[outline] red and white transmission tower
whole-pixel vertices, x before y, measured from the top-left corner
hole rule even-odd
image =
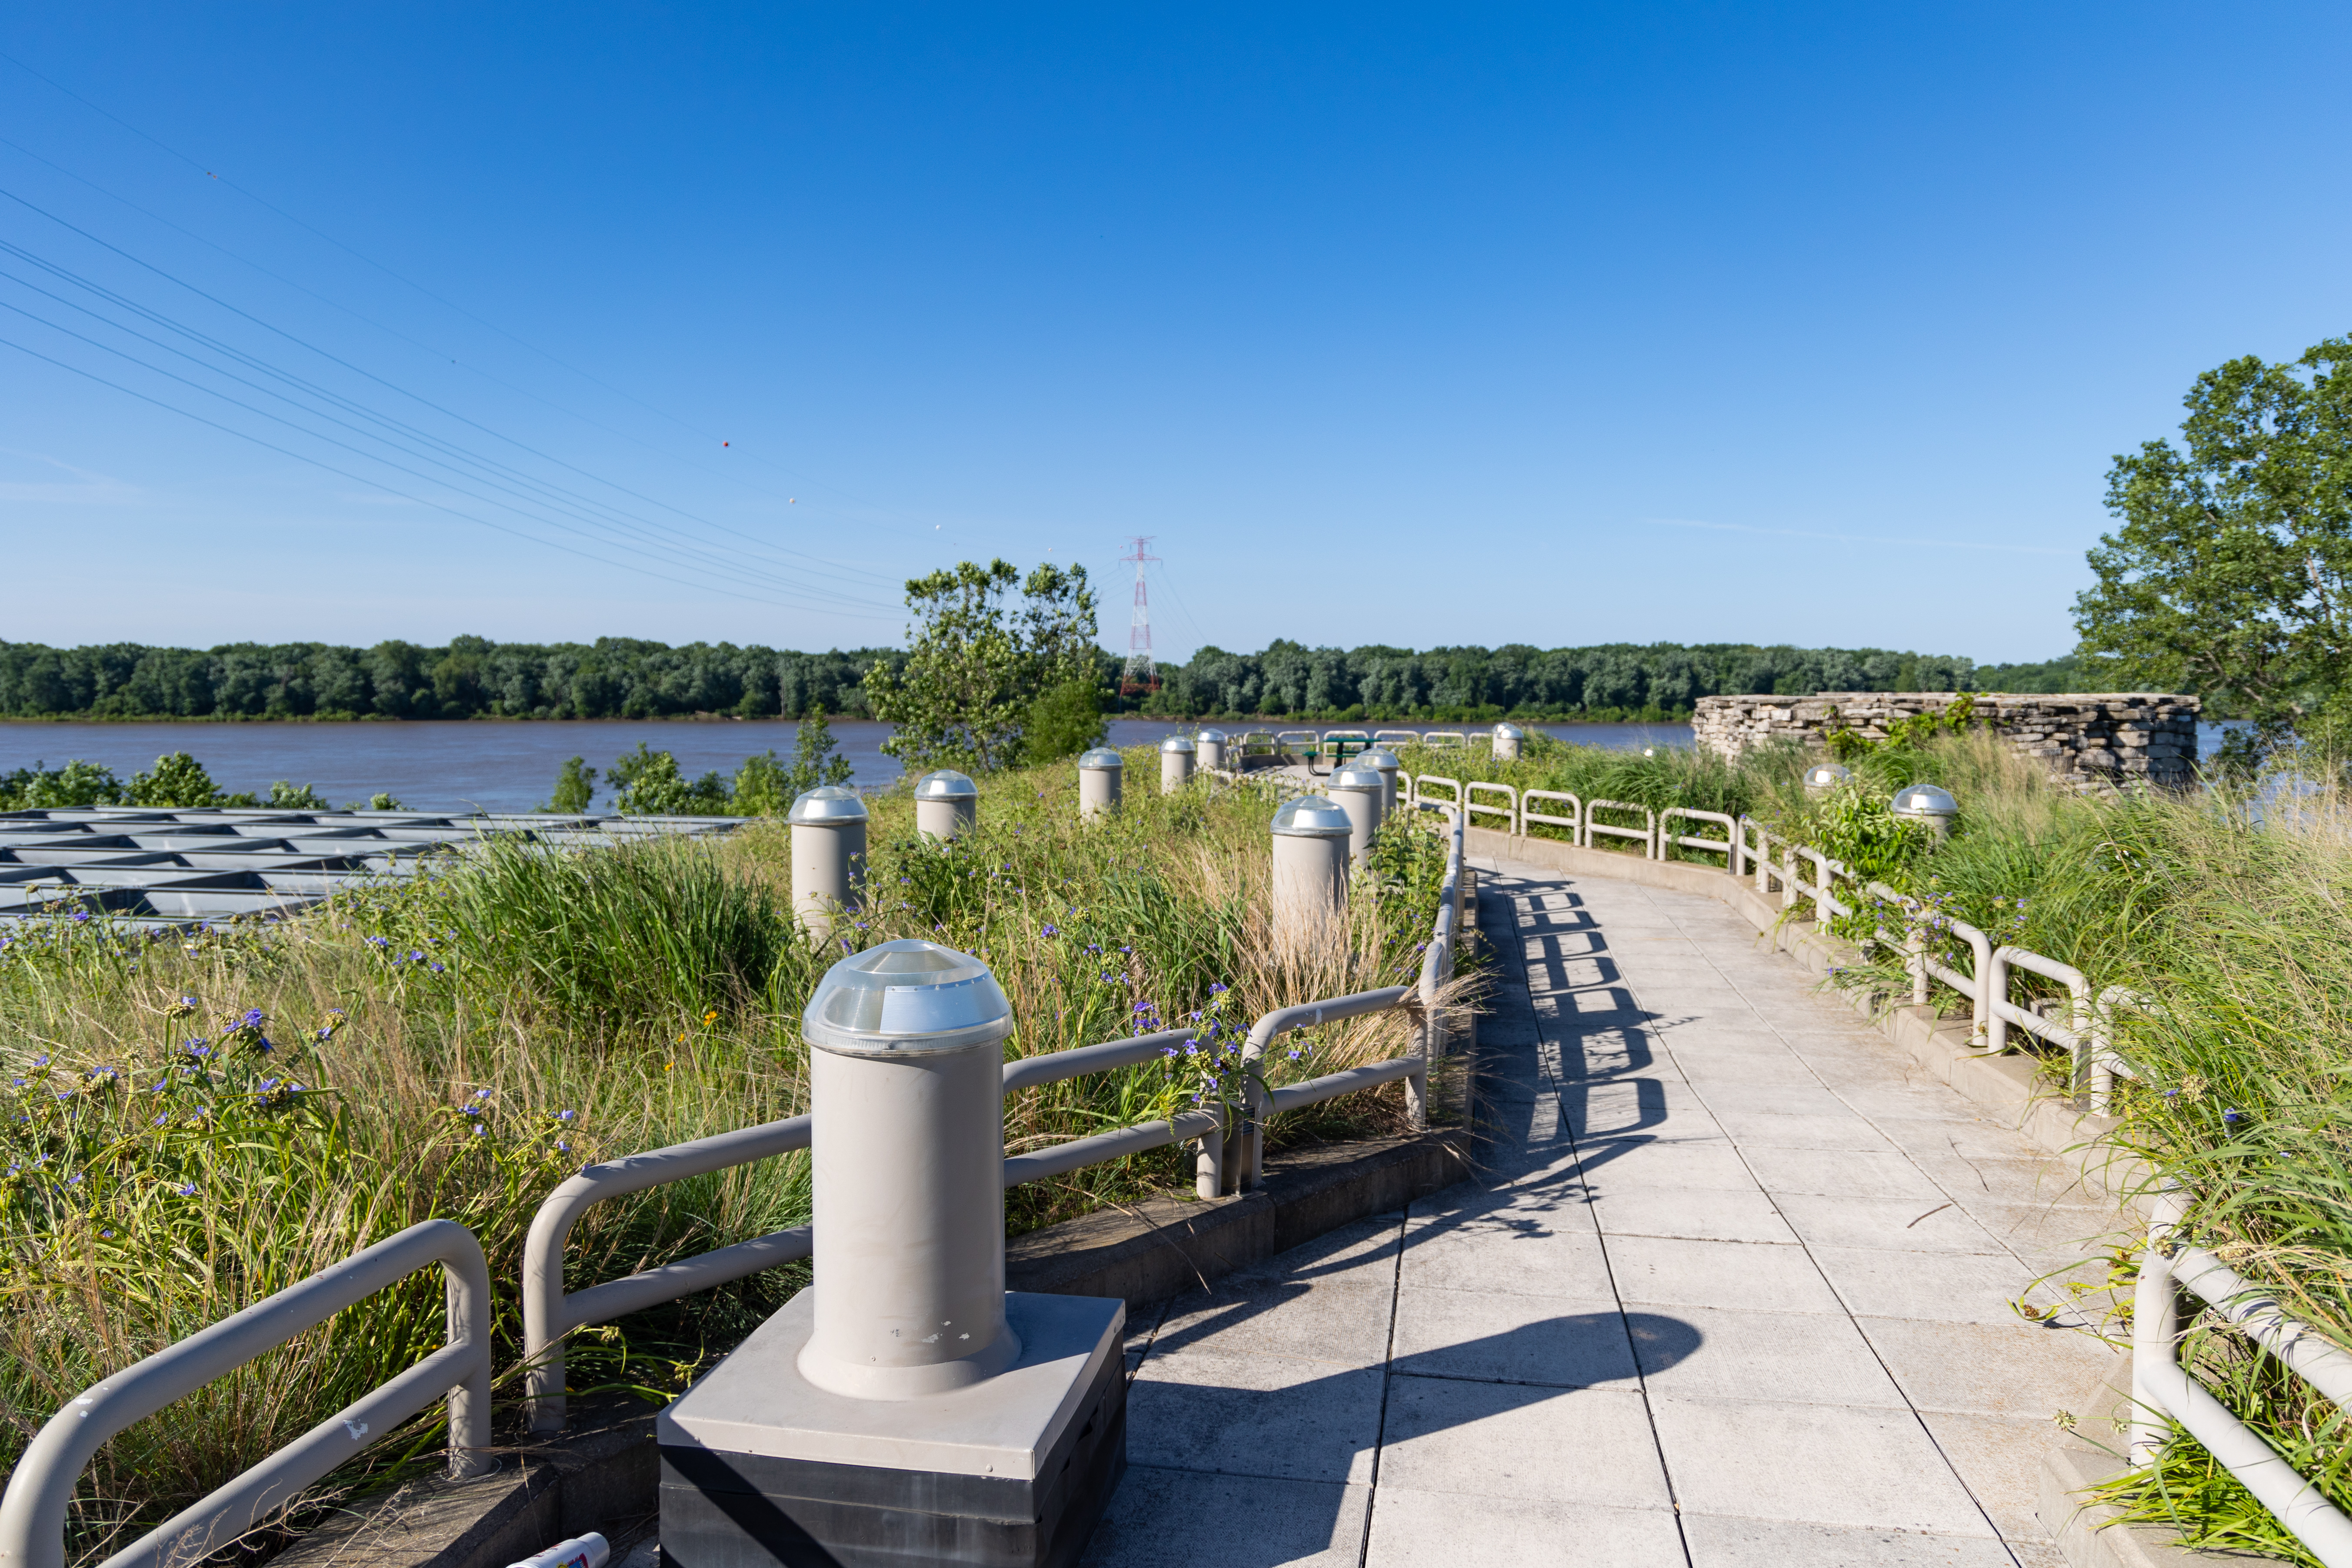
[[[1129,536],[1133,553],[1118,559],[1134,562],[1136,571],[1134,598],[1130,628],[1130,646],[1121,682],[1123,695],[1152,689],[1155,677],[1145,571],[1145,563],[1161,559],[1147,554],[1146,547],[1154,536]]]

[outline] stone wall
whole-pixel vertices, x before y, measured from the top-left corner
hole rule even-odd
[[[2054,777],[2090,789],[2109,789],[2135,782],[2178,789],[2193,784],[2200,703],[2196,697],[2147,693],[2056,694],[1969,693],[1976,712],[2022,752],[2046,761]],[[1891,722],[1923,713],[1942,713],[1959,692],[1829,692],[1803,698],[1744,695],[1701,697],[1695,707],[1694,728],[1698,743],[1730,758],[1778,740],[1793,738],[1816,746],[1830,729],[1845,728],[1869,739],[1884,739]]]

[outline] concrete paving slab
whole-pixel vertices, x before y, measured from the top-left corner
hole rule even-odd
[[[1940,1449],[2004,1537],[2032,1538],[2047,1532],[2038,1517],[2042,1465],[2040,1456],[2055,1427],[2052,1420],[1927,1411],[1921,1416]]]
[[[1876,1151],[1889,1149],[1888,1140],[1864,1118],[1847,1110],[1820,1114],[1791,1115],[1758,1112],[1726,1105],[1717,1110],[1715,1119],[1727,1135],[1744,1146]]]
[[[1685,1511],[1681,1518],[1692,1568],[1785,1568],[1793,1563],[1809,1568],[2015,1568],[2010,1548],[1990,1537],[1929,1534],[1869,1527],[1833,1526],[1735,1518]]]
[[[1692,1138],[1676,1127],[1656,1135],[1623,1140],[1589,1140],[1580,1143],[1575,1171],[1592,1189],[1612,1191],[1690,1189],[1755,1193],[1761,1188],[1738,1145],[1722,1137]]]
[[[1797,1241],[1798,1237],[1772,1198],[1759,1191],[1738,1193],[1715,1190],[1633,1189],[1596,1192],[1593,1202],[1596,1217],[1603,1234],[1670,1237],[1705,1241],[1769,1243]]]
[[[1952,1199],[1889,1199],[1788,1194],[1780,1199],[1780,1211],[1808,1245],[1877,1248],[1890,1251],[2001,1253],[2009,1250]]]
[[[1939,1199],[1951,1195],[1908,1157],[1895,1151],[1824,1150],[1748,1144],[1742,1147],[1748,1163],[1765,1189],[1775,1194],[1856,1196],[1903,1199],[1918,1198]]]
[[[1519,1384],[1400,1375],[1392,1380],[1382,1433],[1380,1481],[1409,1489],[1609,1506],[1667,1509],[1672,1500],[1641,1393],[1619,1388],[1559,1389]]]
[[[1616,1289],[1625,1303],[1666,1308],[1717,1308],[1769,1312],[1843,1313],[1845,1309],[1811,1256],[1800,1246],[1706,1241],[1618,1235],[1610,1238],[1608,1249]]]
[[[1586,1301],[1521,1294],[1399,1289],[1396,1303],[1393,1370],[1412,1374],[1565,1387],[1632,1384],[1637,1372],[1623,1315],[1614,1305],[1600,1309]]]
[[[1380,1436],[1385,1378],[1381,1368],[1335,1369],[1326,1363],[1228,1353],[1206,1347],[1150,1356],[1129,1384],[1128,1454],[1132,1464],[1274,1478],[1370,1484]]]
[[[2005,1325],[2020,1321],[2008,1302],[2029,1293],[2041,1303],[2063,1299],[2063,1289],[2030,1289],[2019,1264],[2006,1254],[1941,1254],[1815,1246],[1810,1255],[1850,1312],[1862,1317]]]
[[[1904,1410],[1843,1409],[1828,1405],[1653,1399],[1653,1416],[1678,1496],[1685,1510],[1801,1522],[1994,1537],[1993,1529],[1937,1449],[1915,1415]]]
[[[1673,1512],[1427,1492],[1381,1487],[1365,1561],[1366,1568],[1422,1568],[1439,1563],[1511,1564],[1517,1568],[1654,1568],[1682,1561],[1680,1535]]]
[[[1386,1285],[1321,1282],[1235,1290],[1221,1283],[1211,1290],[1191,1292],[1175,1300],[1154,1343],[1154,1354],[1181,1351],[1215,1339],[1226,1352],[1316,1362],[1332,1369],[1378,1365],[1387,1359],[1391,1298]]]
[[[1834,1405],[1853,1408],[1906,1409],[1903,1392],[1879,1363],[1852,1320],[1840,1313],[1789,1313],[1679,1306],[1669,1316],[1632,1321],[1635,1353],[1653,1397]],[[1669,1338],[1654,1342],[1646,1324],[1653,1320],[1673,1323]],[[1683,1343],[1695,1330],[1706,1354],[1689,1354]]]
[[[2114,1369],[2121,1353],[2084,1332],[2029,1323],[2014,1317],[2010,1323],[1928,1322],[1905,1319],[1862,1318],[1859,1325],[1898,1384],[1919,1409],[2047,1419],[2075,1396],[2059,1392],[2089,1387]]]
[[[1411,1289],[1497,1291],[1609,1306],[1615,1302],[1608,1259],[1590,1217],[1580,1207],[1561,1215],[1547,1205],[1529,1209],[1511,1208],[1468,1216],[1449,1216],[1409,1229],[1400,1281]]]
[[[1370,1510],[1371,1489],[1323,1482],[1270,1479],[1131,1464],[1081,1560],[1084,1568],[1196,1568],[1208,1562],[1224,1568],[1360,1568]]]

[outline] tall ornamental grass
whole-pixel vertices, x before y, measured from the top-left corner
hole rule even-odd
[[[845,952],[901,936],[945,942],[989,961],[1015,1008],[1008,1058],[1054,1051],[1190,1022],[1225,1045],[1272,1006],[1411,980],[1433,915],[1444,850],[1435,836],[1394,823],[1343,927],[1311,943],[1280,940],[1266,921],[1271,789],[1201,780],[1172,798],[1137,790],[1117,819],[1080,828],[1070,770],[1057,766],[985,780],[977,832],[950,846],[917,837],[904,791],[871,802],[869,907],[820,946],[789,918],[789,829],[762,822],[715,841],[673,838],[583,851],[494,840],[409,882],[371,887],[285,922],[241,922],[151,941],[67,914],[0,938],[0,1047],[14,1107],[0,1136],[0,1464],[72,1394],[112,1372],[424,1217],[453,1217],[480,1236],[493,1272],[500,1402],[515,1394],[520,1332],[514,1283],[524,1230],[545,1193],[583,1163],[784,1117],[809,1108],[799,1015],[823,972]],[[72,1555],[92,1562],[442,1342],[441,1287],[420,1275],[123,1434],[103,1449],[77,1501]],[[601,1205],[578,1225],[568,1258],[572,1289],[807,1219],[806,1158],[793,1154]],[[577,1338],[572,1384],[666,1393],[808,1279],[803,1267],[772,1271]],[[1006,1101],[1006,1146],[1017,1152],[1150,1118],[1236,1089],[1204,1052],[1027,1091]],[[1013,1190],[1007,1210],[1013,1231],[1189,1185],[1189,1152],[1169,1148]],[[1403,1051],[1404,1021],[1391,1014],[1292,1037],[1268,1066],[1276,1083]],[[1402,1091],[1393,1087],[1277,1120],[1276,1142],[1401,1131]],[[389,1478],[440,1440],[431,1415],[337,1479],[347,1488]],[[1129,774],[1156,775],[1151,752],[1137,752]]]

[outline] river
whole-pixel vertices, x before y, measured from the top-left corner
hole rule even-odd
[[[689,777],[715,769],[730,775],[747,755],[772,749],[789,763],[799,726],[785,721],[477,721],[100,723],[0,721],[0,774],[38,763],[54,767],[72,758],[104,764],[123,777],[152,767],[158,756],[183,750],[195,755],[223,789],[265,794],[276,780],[311,785],[338,806],[386,791],[406,806],[434,811],[532,809],[546,801],[564,760],[578,754],[601,770],[640,743],[671,752]],[[841,719],[831,728],[861,787],[883,788],[898,779],[902,770],[879,749],[891,725]],[[1565,739],[1615,747],[1691,744],[1689,725],[1540,725]],[[1146,745],[1196,726],[1163,721],[1120,720],[1109,725],[1114,744]]]
[[[546,800],[564,760],[578,754],[601,770],[641,742],[673,753],[689,777],[715,769],[730,775],[747,755],[772,749],[790,762],[798,725],[785,721],[476,721],[99,723],[0,721],[0,774],[39,762],[54,767],[72,758],[101,763],[126,778],[170,752],[187,751],[204,763],[221,788],[265,794],[275,780],[312,785],[339,806],[386,791],[406,806],[436,811],[534,809]],[[1567,741],[1622,749],[1692,744],[1688,724],[1546,724],[1531,726]],[[902,770],[879,749],[891,725],[843,719],[831,726],[860,786],[879,789],[898,779]],[[1165,721],[1119,720],[1109,725],[1114,744],[1139,746],[1197,726]],[[2202,750],[2210,752],[2225,727],[2201,724]]]

